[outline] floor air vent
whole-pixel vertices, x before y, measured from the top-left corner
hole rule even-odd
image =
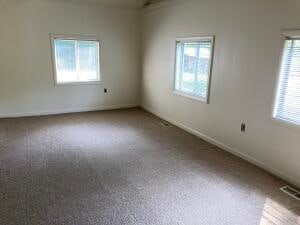
[[[166,127],[171,127],[173,126],[169,123],[165,121],[161,121],[160,124],[161,126]]]
[[[289,195],[298,200],[300,200],[300,191],[297,190],[288,186],[286,186],[279,189],[283,190],[282,191]]]

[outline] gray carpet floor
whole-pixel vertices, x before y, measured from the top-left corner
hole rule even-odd
[[[180,129],[175,126],[168,128],[159,125],[160,119],[138,108],[132,109],[24,118],[0,119],[0,225],[142,225],[215,225],[222,224],[226,225],[293,224],[300,224],[300,202],[285,195],[279,189],[285,182],[258,168]]]

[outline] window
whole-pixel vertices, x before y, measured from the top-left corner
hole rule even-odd
[[[100,82],[100,74],[99,51],[100,41],[96,39],[92,38],[81,37],[75,36],[60,36],[52,35],[52,42],[53,54],[55,77],[56,84],[84,83],[95,82]]]
[[[277,94],[273,116],[276,118],[293,124],[300,125],[300,32],[298,36],[291,36],[287,34],[285,37],[284,46],[280,71],[280,75],[278,85]],[[291,34],[296,32],[288,33]]]
[[[211,73],[213,52],[214,38],[212,37],[203,37],[199,38],[182,38],[176,40],[176,55],[175,78],[175,93],[189,97],[208,103],[210,82],[210,77]]]

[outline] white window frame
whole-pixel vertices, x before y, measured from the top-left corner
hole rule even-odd
[[[68,85],[77,85],[96,84],[101,84],[102,82],[102,67],[100,54],[102,45],[102,43],[99,37],[93,36],[74,35],[54,34],[50,34],[51,43],[52,55],[52,62],[54,74],[54,81],[55,85],[61,86]],[[54,44],[55,39],[69,40],[88,41],[94,41],[99,43],[98,48],[98,52],[99,66],[98,70],[99,72],[97,81],[80,81],[62,82],[58,82],[57,75],[56,55],[55,46],[55,42]]]
[[[215,38],[214,34],[209,36],[205,36],[189,37],[184,37],[176,38],[175,41],[175,55],[174,59],[173,76],[173,93],[180,96],[199,101],[200,102],[207,104],[209,104],[210,100],[210,96],[211,82],[213,66],[214,58]],[[210,58],[209,73],[208,81],[207,94],[207,98],[204,98],[190,94],[181,91],[176,89],[176,72],[177,52],[177,42],[191,42],[200,41],[202,40],[209,40],[212,42],[212,46]]]
[[[297,124],[283,119],[277,118],[276,115],[277,104],[280,93],[279,93],[281,82],[281,70],[283,65],[285,46],[285,42],[287,37],[300,38],[300,30],[283,30],[282,33],[281,40],[281,44],[279,57],[278,64],[276,67],[277,73],[276,84],[273,95],[273,100],[271,112],[271,117],[272,121],[273,121],[284,126],[288,128],[294,128],[298,130],[300,129],[300,125]]]

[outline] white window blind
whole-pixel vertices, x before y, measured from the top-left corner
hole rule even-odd
[[[91,40],[77,37],[76,39],[71,37],[66,38],[64,37],[54,37],[53,42],[54,58],[56,82],[59,84],[69,83],[92,82],[96,82],[100,81],[100,74],[99,51],[99,41],[95,40]]]
[[[287,37],[284,44],[284,49],[282,63],[280,71],[280,76],[278,89],[275,107],[274,113],[274,117],[281,120],[300,125],[300,38],[295,38]]]
[[[192,97],[205,102],[208,102],[209,86],[211,70],[213,45],[213,37],[203,37],[205,38],[185,39],[178,39],[176,42],[176,56],[175,79],[175,92],[183,95]]]

